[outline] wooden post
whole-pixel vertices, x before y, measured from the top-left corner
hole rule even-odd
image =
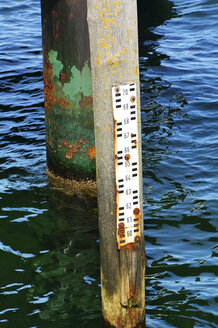
[[[42,18],[42,28],[44,76],[45,111],[46,133],[47,163],[48,171],[49,175],[59,176],[65,179],[77,180],[89,178],[95,180],[95,155],[93,115],[92,94],[89,41],[87,19],[87,0],[41,0]]]
[[[87,0],[88,8],[88,22],[90,42],[95,131],[96,158],[98,193],[99,224],[101,255],[102,308],[106,326],[113,327],[143,327],[145,319],[145,251],[144,246],[142,176],[141,153],[140,114],[140,102],[138,52],[137,11],[136,0]],[[134,175],[133,163],[137,163],[137,169]],[[134,205],[134,199],[138,200],[138,205]],[[125,144],[122,149],[121,138]],[[131,213],[127,218],[126,213]]]

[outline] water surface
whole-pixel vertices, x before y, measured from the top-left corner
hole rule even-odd
[[[147,261],[146,284],[146,310],[147,328],[182,328],[217,327],[218,303],[217,285],[218,225],[217,221],[218,213],[218,138],[217,134],[218,116],[217,86],[218,82],[218,50],[217,42],[218,20],[218,0],[139,0],[140,71],[141,87],[145,231]],[[49,185],[45,172],[46,168],[41,39],[40,2],[31,0],[0,0],[0,109],[1,113],[0,130],[0,260],[1,264],[0,279],[0,326],[8,328],[40,328],[101,327],[100,281],[99,270],[99,239],[97,227],[97,200],[72,195]]]

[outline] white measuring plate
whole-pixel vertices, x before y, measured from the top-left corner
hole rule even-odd
[[[113,105],[115,137],[115,160],[116,190],[117,188],[116,196],[117,212],[116,210],[117,222],[117,235],[118,247],[119,249],[128,244],[136,242],[140,235],[140,204],[139,181],[139,161],[138,138],[138,123],[137,110],[136,87],[135,83],[125,83],[127,84],[116,85],[112,87],[112,95]]]

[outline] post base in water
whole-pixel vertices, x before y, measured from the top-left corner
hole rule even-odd
[[[111,317],[112,323],[108,322],[107,320],[103,319],[103,328],[145,328],[145,322],[143,319],[140,323],[140,321],[137,321],[137,316],[139,313],[137,313],[139,309],[137,308],[128,308],[130,309],[124,308],[123,311],[123,317],[124,321],[123,322],[121,317],[122,316],[118,317],[117,323],[118,324],[114,325],[114,321],[115,319],[112,314],[113,319]],[[140,312],[140,317],[141,317],[141,313]]]

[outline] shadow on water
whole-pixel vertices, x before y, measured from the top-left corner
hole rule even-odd
[[[176,15],[176,11],[175,11],[173,6],[173,2],[168,0],[138,0],[138,21],[139,43],[139,54],[142,60],[143,57],[149,55],[149,52],[155,48],[155,41],[157,41],[164,36],[154,32],[155,27],[159,26]],[[158,55],[152,55],[149,62],[154,65],[157,63],[155,59],[158,58]]]
[[[72,321],[76,327],[86,327],[89,322],[90,327],[94,321],[94,327],[98,321],[101,322],[100,301],[99,273],[100,269],[97,218],[97,206],[96,201],[74,197],[67,196],[59,192],[52,191],[49,196],[49,217],[46,219],[50,222],[51,230],[46,240],[48,246],[49,252],[41,254],[34,259],[32,264],[36,273],[41,273],[35,276],[35,286],[29,290],[28,297],[32,298],[32,302],[37,304],[38,300],[45,298],[46,302],[45,306],[40,312],[39,317],[47,322],[57,321],[60,320],[65,327],[72,327]]]
[[[100,327],[102,322],[101,313],[100,290],[100,279],[99,246],[97,220],[97,205],[96,200],[67,195],[60,191],[44,188],[45,189],[17,192],[18,203],[14,204],[15,192],[5,197],[2,212],[6,218],[10,218],[10,221],[5,220],[5,224],[0,227],[6,231],[10,231],[5,239],[1,233],[1,247],[6,253],[5,258],[8,268],[1,276],[0,298],[4,294],[4,302],[1,302],[1,309],[6,307],[7,311],[0,312],[2,320],[9,318],[9,322],[5,321],[5,327],[16,326],[16,322],[22,322],[23,327],[74,327]],[[6,245],[10,239],[10,246]],[[33,203],[36,209],[34,214]]]

